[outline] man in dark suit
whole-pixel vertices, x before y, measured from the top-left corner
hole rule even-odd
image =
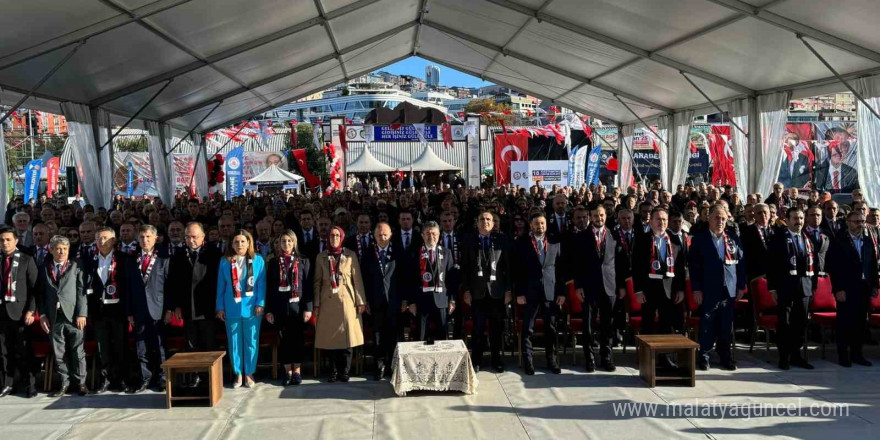
[[[356,223],[357,233],[347,237],[344,243],[344,247],[353,251],[357,254],[359,260],[362,260],[366,254],[370,252],[374,241],[372,230],[371,219],[369,214],[363,213],[358,215]]]
[[[829,272],[837,303],[836,335],[837,339],[839,362],[843,367],[851,367],[853,363],[865,366],[873,365],[863,355],[862,350],[871,298],[880,294],[880,278],[878,278],[878,250],[876,241],[865,229],[865,218],[862,213],[853,211],[847,216],[848,230],[840,233],[838,238],[834,242],[829,253]]]
[[[622,299],[627,293],[627,280],[632,279],[632,253],[635,245],[634,216],[632,210],[624,209],[617,212],[617,225],[611,232],[616,244],[615,255],[615,266],[616,284],[618,291],[617,296]],[[613,307],[612,327],[614,331],[613,337],[616,344],[622,340],[627,323],[625,301],[616,301]]]
[[[698,368],[706,371],[709,367],[709,358],[714,345],[717,348],[722,368],[731,371],[737,369],[731,358],[731,339],[735,302],[744,296],[746,285],[746,274],[742,248],[736,235],[724,231],[729,216],[726,207],[717,204],[710,209],[708,230],[693,236],[688,259],[694,299],[699,306],[700,322],[700,357],[698,361]]]
[[[121,390],[125,387],[126,375],[126,332],[128,325],[125,312],[125,304],[128,299],[132,278],[137,270],[130,256],[123,251],[115,251],[116,239],[114,230],[109,227],[100,227],[95,234],[97,251],[93,257],[81,260],[82,268],[84,273],[89,315],[88,319],[91,323],[98,346],[98,370],[94,373],[100,378],[95,392],[100,394],[110,389]]]
[[[806,211],[804,234],[810,239],[815,255],[815,266],[814,270],[816,278],[823,278],[827,276],[827,261],[826,257],[830,247],[831,241],[829,237],[822,232],[821,228],[822,210],[817,206],[813,206]]]
[[[676,236],[668,232],[668,212],[662,208],[655,208],[650,215],[650,231],[636,239],[635,248],[633,252],[632,275],[636,299],[642,304],[642,334],[667,334],[681,332],[683,324],[683,313],[681,309],[686,283],[686,263],[681,254],[681,244]],[[676,367],[668,356],[658,356],[660,367]],[[655,314],[659,316],[655,326]]]
[[[37,298],[36,284],[38,273],[33,258],[17,248],[18,242],[15,228],[0,227],[0,290],[0,382],[0,398],[14,392],[14,382],[16,371],[26,383],[26,396],[31,398],[36,396],[34,364],[28,342],[27,328],[34,322]]]
[[[568,205],[568,200],[564,194],[556,194],[552,201],[552,210],[547,213],[548,233],[550,237],[558,240],[560,236],[571,228],[571,217],[567,214],[566,209]]]
[[[439,244],[439,225],[433,221],[427,221],[422,231],[422,238],[424,243],[418,251],[415,262],[418,276],[417,284],[413,290],[417,309],[420,320],[420,340],[434,339],[441,340],[447,339],[448,316],[455,310],[455,298],[452,293],[456,287],[447,284],[449,271],[453,268],[451,252]],[[433,334],[428,334],[433,325]]]
[[[62,397],[69,389],[71,375],[77,383],[78,394],[83,396],[89,393],[85,382],[87,374],[83,344],[88,310],[84,286],[84,273],[77,263],[69,259],[70,245],[68,238],[56,235],[49,241],[53,258],[40,268],[37,285],[37,290],[42,300],[38,308],[43,331],[51,335],[56,368],[61,380],[61,386],[49,397]]]
[[[49,243],[50,237],[48,228],[45,224],[41,223],[34,226],[33,230],[34,242],[34,246],[27,251],[29,252],[33,257],[38,268],[43,265],[46,260],[51,260],[51,251],[49,247]]]
[[[440,216],[439,222],[441,231],[439,243],[450,251],[452,262],[452,268],[447,275],[447,284],[453,289],[450,293],[454,299],[459,300],[459,296],[462,277],[461,274],[461,257],[462,259],[461,236],[457,232],[455,215],[450,211],[444,211]],[[450,321],[452,321],[453,333],[453,339],[462,339],[462,332],[463,318],[461,308],[457,308],[450,316]]]
[[[377,381],[390,376],[392,372],[391,365],[393,354],[400,336],[400,314],[408,309],[408,300],[404,292],[406,280],[414,276],[401,271],[399,262],[404,256],[391,244],[392,232],[390,226],[383,221],[376,225],[374,232],[375,241],[365,253],[361,265],[369,310],[371,326],[373,331],[376,350],[375,356],[377,367],[375,377]]]
[[[806,215],[801,209],[794,207],[787,210],[787,228],[776,233],[771,240],[767,254],[767,279],[770,292],[778,306],[779,316],[777,334],[780,368],[786,370],[792,365],[807,369],[814,367],[801,357],[800,352],[804,342],[804,334],[807,323],[807,312],[813,291],[815,271],[815,252],[811,242],[802,231]]]
[[[546,216],[540,213],[533,213],[530,219],[530,234],[515,242],[511,270],[517,304],[524,307],[522,338],[522,348],[525,373],[532,376],[535,372],[533,361],[533,346],[531,339],[539,309],[542,313],[545,333],[545,345],[548,368],[555,374],[561,373],[556,356],[557,337],[556,318],[565,300],[565,281],[564,265],[560,258],[561,244],[548,240]]]
[[[140,246],[137,241],[135,225],[131,223],[125,223],[120,226],[120,235],[118,244],[119,250],[130,256],[135,257],[140,253]]]
[[[839,207],[836,201],[832,200],[827,200],[822,205],[823,215],[820,227],[823,233],[833,241],[841,231],[845,232],[846,228],[845,222],[841,222],[837,217]]]
[[[786,157],[780,167],[779,180],[785,187],[802,188],[810,181],[810,176],[809,161],[807,156],[799,153],[792,153],[792,157]],[[789,132],[788,136],[794,135]]]
[[[747,278],[749,282],[757,278],[766,277],[767,273],[768,246],[776,231],[770,224],[770,206],[762,203],[759,203],[753,206],[753,213],[754,223],[743,229],[742,243],[744,251],[747,257],[746,264],[746,268]]]
[[[859,188],[858,178],[858,174],[855,169],[844,163],[843,155],[840,149],[835,147],[830,150],[829,161],[822,167],[817,170],[815,180],[815,188],[819,190],[835,193],[850,193],[855,189]]]
[[[216,350],[216,323],[215,319],[218,271],[222,255],[213,247],[205,245],[205,232],[201,223],[194,222],[187,225],[185,229],[185,238],[186,248],[176,253],[171,259],[171,263],[168,273],[170,292],[168,296],[168,309],[172,309],[176,317],[184,322],[184,334],[187,352]],[[192,375],[187,385],[194,388],[198,386],[200,380],[198,375]]]
[[[156,248],[157,230],[153,225],[143,225],[139,232],[138,239],[141,249],[136,261],[140,276],[134,276],[130,293],[130,301],[126,301],[129,324],[134,328],[137,354],[140,365],[140,384],[126,391],[140,393],[152,384],[160,391],[164,392],[166,384],[164,371],[160,366],[165,360],[165,331],[163,317],[167,309],[164,292],[169,268],[169,259],[159,255]]]
[[[482,211],[477,218],[478,233],[470,239],[461,242],[461,274],[464,287],[463,302],[471,307],[473,319],[472,350],[472,362],[475,369],[479,371],[485,349],[486,321],[489,320],[489,333],[492,368],[499,373],[504,371],[501,355],[506,306],[513,299],[510,288],[509,251],[507,242],[501,234],[491,232],[495,226],[493,212]]]
[[[584,340],[584,351],[586,359],[586,372],[595,372],[597,355],[595,345],[599,346],[600,369],[610,372],[617,370],[613,362],[611,346],[613,342],[613,309],[619,294],[616,271],[617,243],[614,236],[605,226],[606,212],[602,205],[596,205],[589,211],[590,221],[587,220],[588,209],[580,206],[574,210],[574,233],[571,238],[569,248],[563,252],[569,262],[570,278],[574,280],[576,293],[582,302],[582,316]],[[595,324],[598,318],[599,341],[595,340]]]
[[[415,256],[418,251],[423,245],[423,239],[418,231],[414,227],[414,217],[411,211],[402,210],[398,215],[399,231],[396,243],[398,248],[402,250],[411,256]]]

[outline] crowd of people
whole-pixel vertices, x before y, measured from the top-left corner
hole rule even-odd
[[[757,281],[765,280],[778,312],[779,368],[813,368],[801,355],[810,298],[822,278],[830,278],[837,305],[837,346],[840,365],[871,365],[862,352],[872,300],[880,287],[878,213],[854,190],[851,203],[841,206],[828,195],[813,191],[806,197],[777,183],[768,197],[752,193],[743,200],[732,188],[681,184],[673,194],[658,182],[619,190],[602,185],[578,188],[450,187],[345,190],[330,195],[250,194],[230,200],[177,198],[171,207],[159,200],[115,198],[110,209],[43,197],[35,203],[10,202],[0,236],[0,397],[18,391],[33,398],[40,365],[33,356],[33,341],[48,337],[54,352],[54,370],[61,382],[51,395],[87,394],[84,340],[96,340],[95,393],[166,388],[163,369],[170,334],[181,331],[184,351],[228,350],[235,386],[253,386],[261,331],[277,331],[284,386],[301,384],[307,346],[312,343],[328,360],[328,381],[349,381],[354,348],[368,343],[376,380],[389,378],[395,345],[402,340],[436,340],[469,336],[474,368],[482,369],[486,350],[492,371],[503,372],[505,336],[521,331],[522,369],[527,376],[535,373],[533,334],[541,332],[547,370],[559,375],[558,334],[579,307],[586,371],[615,371],[612,347],[620,342],[633,314],[641,317],[638,333],[683,333],[687,293],[699,306],[699,369],[708,369],[714,353],[721,369],[736,370],[730,351],[736,304]],[[183,385],[197,388],[205,378],[190,373]],[[676,368],[674,357],[660,356],[658,368]],[[626,305],[639,302],[639,313]]]

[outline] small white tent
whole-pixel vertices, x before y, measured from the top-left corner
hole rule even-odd
[[[391,172],[395,171],[395,169],[381,162],[372,155],[368,147],[366,145],[360,156],[345,168],[347,173],[368,173]]]
[[[302,183],[305,179],[303,177],[288,171],[278,168],[275,164],[268,166],[268,168],[258,175],[246,181],[249,184],[270,184],[274,183],[276,184],[290,182]]]
[[[460,170],[462,169],[446,162],[437,156],[433,151],[431,147],[427,146],[422,154],[411,164],[411,170],[416,171],[441,171]]]

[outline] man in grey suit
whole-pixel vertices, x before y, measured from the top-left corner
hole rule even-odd
[[[85,294],[83,272],[76,262],[69,260],[70,242],[66,237],[56,235],[50,241],[52,260],[40,267],[37,291],[42,293],[41,315],[40,319],[42,330],[52,337],[56,368],[61,380],[61,387],[49,396],[54,397],[61,397],[69,390],[71,375],[78,384],[77,393],[82,396],[89,394],[85,381],[87,372],[83,344],[87,313],[87,300]]]
[[[524,367],[526,375],[533,375],[535,371],[533,363],[533,349],[531,340],[539,310],[542,310],[546,354],[548,367],[554,375],[562,373],[556,359],[557,333],[555,320],[565,300],[565,287],[562,261],[556,261],[561,257],[560,252],[561,248],[559,243],[549,241],[547,235],[547,222],[544,213],[535,213],[530,218],[530,234],[519,240],[514,246],[512,268],[514,291],[517,298],[517,304],[524,307],[522,347]]]
[[[166,384],[164,371],[160,366],[165,360],[165,323],[163,319],[166,310],[171,310],[166,306],[164,293],[170,259],[159,254],[156,249],[157,231],[153,225],[143,225],[140,229],[138,240],[142,251],[137,256],[137,267],[141,276],[134,275],[131,283],[130,300],[126,303],[129,324],[134,328],[137,354],[140,365],[140,385],[126,390],[131,393],[140,393],[152,384],[159,391],[164,392]]]

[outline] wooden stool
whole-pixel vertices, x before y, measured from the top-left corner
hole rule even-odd
[[[638,346],[638,358],[640,377],[651,387],[655,387],[658,380],[665,381],[688,381],[691,387],[695,387],[695,351],[700,345],[682,335],[674,334],[667,334],[663,335],[636,335]],[[656,355],[677,352],[679,369],[664,376],[656,376]]]
[[[177,353],[161,365],[166,370],[166,378],[167,382],[166,389],[167,407],[171,410],[173,401],[196,400],[208,400],[210,407],[216,406],[222,396],[222,379],[223,375],[222,360],[226,353],[222,351],[208,352]],[[174,374],[187,373],[203,373],[208,372],[208,396],[180,396],[176,397],[172,395]]]

